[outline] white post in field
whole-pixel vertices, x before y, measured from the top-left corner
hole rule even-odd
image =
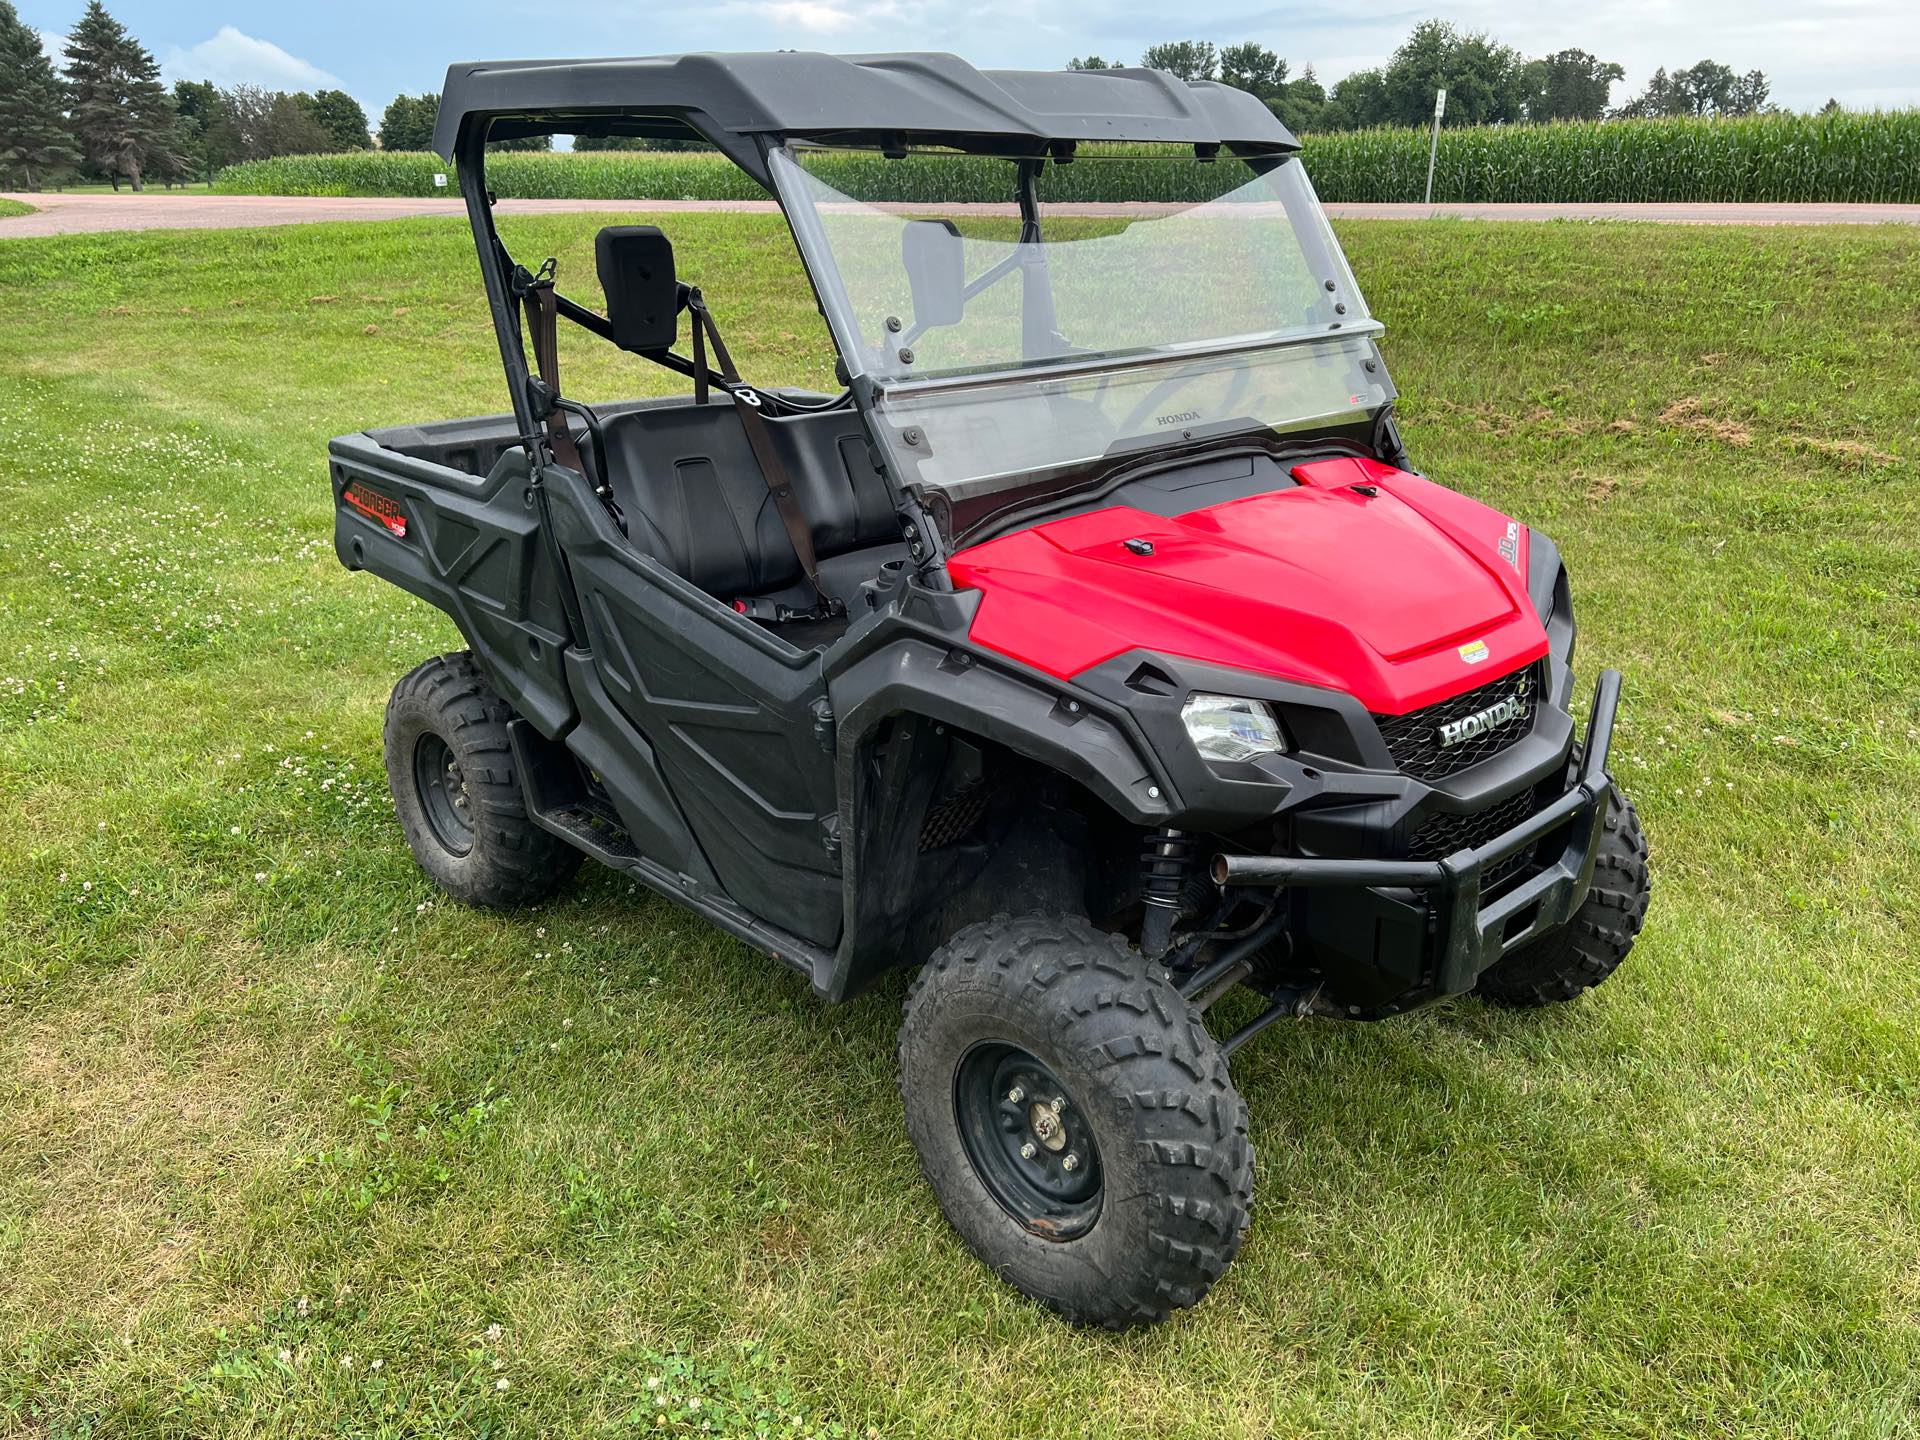
[[[1438,133],[1445,108],[1446,92],[1445,87],[1438,89],[1435,102],[1429,164],[1426,187],[1425,204],[1432,205],[1433,180],[1437,155],[1437,143]]]

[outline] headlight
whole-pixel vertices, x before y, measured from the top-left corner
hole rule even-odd
[[[1196,693],[1182,706],[1182,719],[1188,734],[1204,759],[1241,762],[1263,754],[1284,752],[1287,747],[1280,725],[1267,705],[1259,701],[1215,694]]]

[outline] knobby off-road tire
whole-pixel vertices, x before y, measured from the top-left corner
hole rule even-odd
[[[398,816],[412,852],[424,872],[450,895],[471,905],[513,909],[545,899],[576,872],[582,854],[536,824],[528,816],[506,729],[513,711],[489,686],[469,652],[431,658],[404,677],[394,688],[384,719],[384,757]]]
[[[1480,976],[1474,992],[1490,1002],[1513,1008],[1531,1008],[1570,1000],[1607,979],[1627,957],[1645,920],[1650,894],[1649,847],[1630,800],[1615,787],[1610,793],[1601,844],[1589,892],[1569,924],[1502,958]]]
[[[1249,1223],[1254,1168],[1246,1112],[1219,1047],[1159,965],[1080,918],[999,916],[961,931],[929,959],[907,996],[900,1036],[900,1087],[908,1129],[944,1215],[976,1254],[1002,1278],[1074,1323],[1121,1329],[1157,1321],[1200,1300],[1237,1254]],[[1098,1179],[1092,1192],[1056,1206],[1021,1189],[1036,1163],[1054,1189]],[[1062,1099],[1057,1132],[1037,1107]],[[978,1101],[983,1074],[1000,1079],[984,1107]],[[1010,1102],[1023,1077],[1040,1091]],[[1081,1162],[1071,1175],[1061,1169],[1068,1154]],[[1021,1159],[1023,1142],[1037,1158]]]

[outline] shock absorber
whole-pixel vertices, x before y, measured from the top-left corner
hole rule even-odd
[[[1144,905],[1140,942],[1141,951],[1152,959],[1160,959],[1170,949],[1174,926],[1182,911],[1184,888],[1191,870],[1195,847],[1191,837],[1172,827],[1162,827],[1147,841],[1142,858],[1142,893]]]

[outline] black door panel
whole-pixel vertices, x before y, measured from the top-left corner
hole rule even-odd
[[[831,842],[837,809],[825,684],[818,655],[786,645],[629,548],[590,493],[569,477],[553,484],[553,508],[585,619],[596,671],[612,701],[642,735],[727,895],[742,907],[808,940],[827,944],[839,935],[842,906],[837,849]]]

